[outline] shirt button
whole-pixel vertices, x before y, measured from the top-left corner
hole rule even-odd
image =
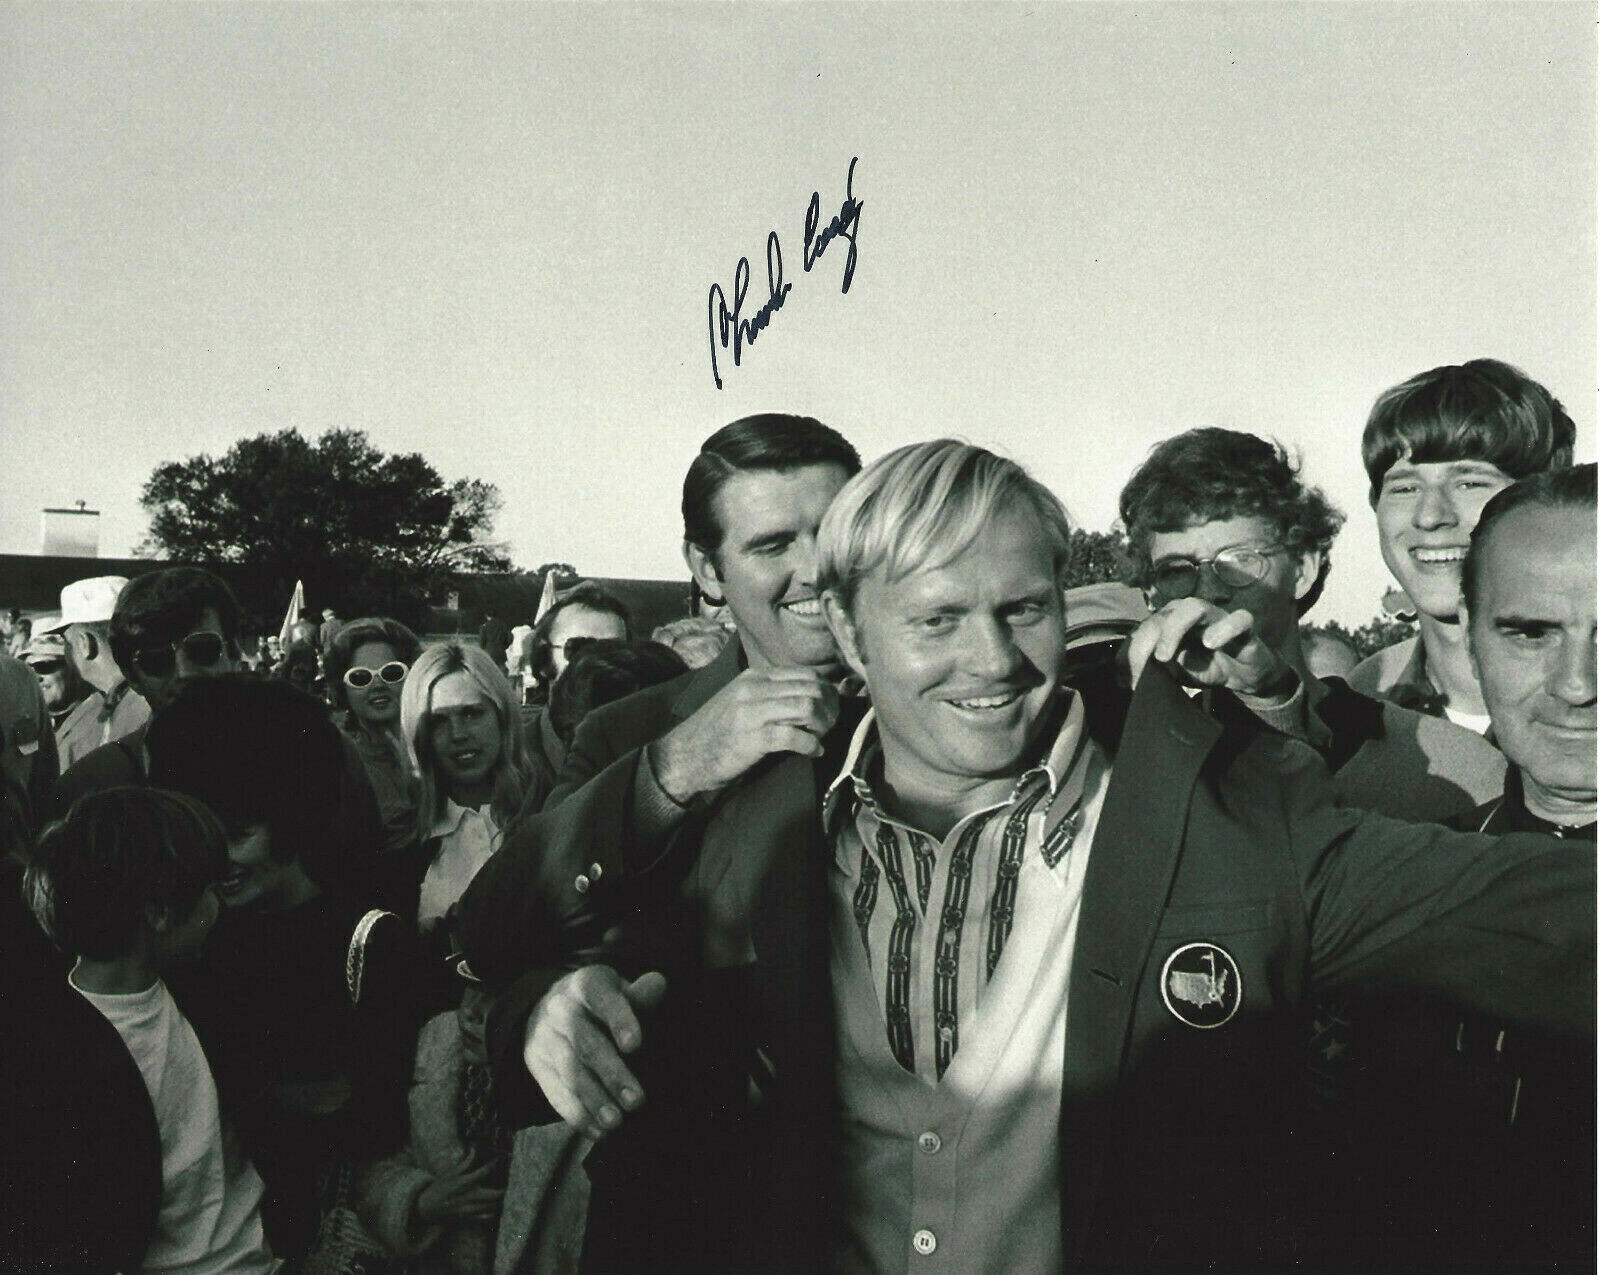
[[[602,866],[598,863],[593,863],[590,867],[588,875],[592,881],[598,881],[602,875]]]
[[[915,1251],[922,1255],[931,1255],[937,1247],[937,1239],[933,1232],[927,1229],[921,1229],[914,1234],[912,1242]]]
[[[589,890],[591,882],[587,876],[581,874],[574,880],[574,889],[580,894],[585,893]]]
[[[940,1136],[935,1131],[926,1131],[918,1136],[917,1145],[922,1152],[932,1155],[940,1151],[942,1144]]]

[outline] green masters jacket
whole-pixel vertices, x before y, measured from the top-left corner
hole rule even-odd
[[[1306,1008],[1316,990],[1354,985],[1410,987],[1504,1019],[1592,1036],[1594,1025],[1595,860],[1551,838],[1474,836],[1335,806],[1324,762],[1221,695],[1206,710],[1153,666],[1130,697],[1106,669],[1082,675],[1089,730],[1114,762],[1088,869],[1070,985],[1059,1136],[1065,1250],[1072,1270],[1308,1269],[1318,1264],[1303,1225],[1319,1204],[1305,1195],[1302,1090]],[[635,1061],[648,1098],[593,1154],[589,1270],[666,1252],[702,1255],[701,1268],[825,1271],[830,1263],[833,1017],[826,932],[830,854],[820,824],[820,794],[838,768],[792,755],[770,758],[714,801],[683,811],[668,827],[636,808],[643,745],[692,713],[737,671],[728,660],[595,712],[580,729],[554,804],[518,825],[463,900],[464,944],[476,973],[505,987],[490,1023],[490,1047],[506,1099],[533,1098],[520,1050],[530,1008],[564,968],[608,958],[625,971],[665,968],[670,990]]]

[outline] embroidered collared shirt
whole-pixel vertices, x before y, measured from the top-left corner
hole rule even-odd
[[[830,789],[823,813],[835,856],[834,890],[847,892],[858,940],[864,949],[892,1053],[902,1068],[936,1084],[943,1076],[976,1017],[1015,927],[1019,876],[1030,856],[1039,859],[1064,887],[1070,879],[1081,891],[1082,871],[1067,871],[1074,846],[1086,857],[1109,769],[1106,759],[1085,734],[1083,702],[1074,696],[1047,758],[1019,778],[1006,801],[964,817],[941,842],[887,814],[868,780],[881,752],[872,712],[860,724],[842,771]]]

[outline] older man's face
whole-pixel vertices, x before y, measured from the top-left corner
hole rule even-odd
[[[886,776],[890,783],[955,796],[981,782],[1018,774],[1052,706],[1063,661],[1064,633],[1062,603],[1049,544],[1035,513],[1024,507],[1008,509],[993,519],[968,548],[951,562],[889,580],[880,568],[859,584],[849,620],[836,619],[847,659],[867,683],[883,744]]]
[[[1596,534],[1592,510],[1522,506],[1494,523],[1477,575],[1477,607],[1463,613],[1472,657],[1497,740],[1509,759],[1521,769],[1529,802],[1537,814],[1569,804],[1594,806],[1596,787]]]
[[[47,708],[51,713],[58,713],[73,705],[77,700],[82,698],[82,683],[67,660],[65,650],[29,656],[27,663],[38,678]]]

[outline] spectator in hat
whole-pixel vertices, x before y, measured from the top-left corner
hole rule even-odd
[[[33,638],[22,648],[21,657],[39,679],[56,738],[58,753],[64,764],[69,765],[79,756],[98,745],[98,739],[89,742],[94,724],[94,691],[78,674],[67,658],[65,639],[59,633],[44,633]]]
[[[149,721],[150,705],[128,680],[112,653],[110,641],[111,621],[116,602],[128,579],[121,576],[102,576],[73,581],[60,591],[61,616],[40,629],[42,633],[58,633],[65,639],[67,659],[83,682],[93,689],[87,708],[72,723],[71,736],[61,754],[63,770],[97,747],[129,735]]]

